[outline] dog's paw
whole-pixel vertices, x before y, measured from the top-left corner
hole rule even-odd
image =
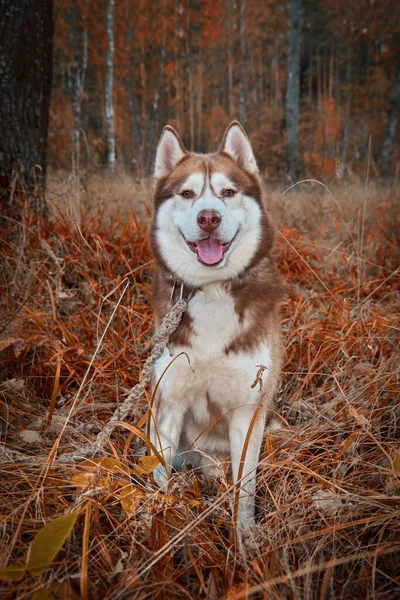
[[[221,479],[224,475],[224,470],[221,464],[216,464],[206,470],[204,468],[203,470],[206,476],[210,479],[215,481]]]
[[[263,543],[263,532],[262,527],[253,520],[252,519],[251,523],[247,523],[247,526],[243,528],[238,528],[238,536],[239,546],[241,551],[244,555],[247,553],[252,552],[260,548]]]
[[[251,525],[242,530],[241,535],[241,539],[244,549],[248,551],[252,551],[256,550],[259,546],[258,528],[254,520]]]

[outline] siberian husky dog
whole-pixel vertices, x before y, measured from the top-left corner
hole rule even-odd
[[[270,420],[274,392],[278,382],[282,355],[280,327],[277,311],[280,294],[279,280],[271,254],[274,230],[264,209],[257,165],[249,139],[239,123],[234,122],[228,127],[218,153],[200,154],[187,151],[174,129],[165,126],[157,148],[155,167],[155,204],[152,228],[152,248],[155,258],[153,297],[157,328],[182,291],[185,298],[189,297],[188,308],[162,357],[156,362],[153,375],[155,394],[151,439],[156,448],[164,457],[166,468],[160,464],[154,474],[157,484],[162,486],[168,481],[171,469],[190,464],[213,476],[221,461],[231,456],[233,481],[241,480],[238,508],[238,527],[245,530],[253,524],[256,471],[265,424]]]

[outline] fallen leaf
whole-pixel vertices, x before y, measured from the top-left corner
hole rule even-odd
[[[369,428],[369,421],[354,408],[352,407],[350,408],[349,409],[349,414],[354,417],[357,423],[362,427]]]
[[[158,458],[154,456],[144,456],[139,459],[138,466],[146,473],[150,473],[154,471],[157,466],[158,466],[159,462]]]
[[[69,536],[75,524],[79,511],[74,512],[58,517],[46,524],[36,535],[31,545],[27,567],[32,575],[40,575],[51,564],[55,557],[61,549],[64,543]]]
[[[393,461],[393,466],[396,473],[400,473],[400,452],[396,454]]]
[[[55,600],[53,595],[45,588],[41,588],[37,590],[36,590],[32,597],[32,600]]]
[[[24,575],[25,571],[25,567],[15,566],[11,566],[0,570],[0,579],[2,579],[11,582],[16,582],[21,581]]]
[[[120,489],[119,496],[121,505],[128,517],[131,517],[136,511],[139,505],[143,495],[135,486],[131,485],[126,485]]]
[[[96,486],[96,488],[111,488],[112,486],[111,478],[107,476],[105,477],[97,477],[96,473],[92,473],[88,473],[76,474],[71,476],[71,481],[74,486],[81,488],[85,488],[89,486]]]
[[[119,473],[123,472],[126,473],[128,469],[122,462],[117,459],[109,457],[100,457],[87,460],[79,464],[79,467],[89,471],[94,471],[101,467],[112,473]]]

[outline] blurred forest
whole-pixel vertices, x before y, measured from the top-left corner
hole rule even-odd
[[[217,147],[224,128],[233,117],[239,119],[251,138],[263,175],[271,181],[288,177],[286,142],[289,35],[293,5],[302,4],[302,26],[297,33],[300,51],[298,173],[304,176],[340,178],[369,171],[370,175],[387,179],[397,175],[400,162],[400,132],[396,128],[399,109],[400,73],[400,5],[397,1],[341,0],[276,2],[272,0],[153,0],[56,0],[56,29],[54,47],[54,67],[49,139],[49,166],[54,169],[78,170],[82,173],[97,171],[105,167],[143,174],[151,173],[156,143],[163,126],[168,122],[180,132],[188,148],[206,152]]]

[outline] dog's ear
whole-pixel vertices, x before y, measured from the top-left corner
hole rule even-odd
[[[187,152],[179,136],[172,127],[166,126],[163,131],[157,147],[155,163],[155,178],[160,179],[169,175],[179,162],[187,153]]]
[[[247,135],[241,126],[237,121],[233,121],[228,127],[225,133],[219,152],[227,154],[243,168],[252,173],[258,173],[258,167],[253,152],[251,144]]]

